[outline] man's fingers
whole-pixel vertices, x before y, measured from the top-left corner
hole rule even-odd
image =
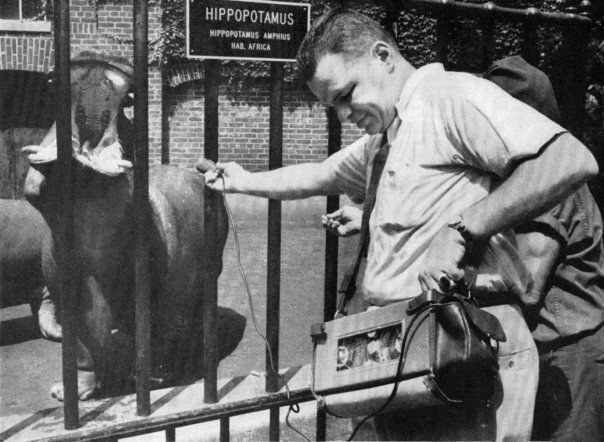
[[[214,162],[206,158],[203,158],[199,159],[195,166],[195,167],[199,172],[204,173],[209,172],[207,171],[215,170],[217,166]]]
[[[326,214],[326,217],[329,219],[333,219],[342,217],[343,213],[343,208],[340,208],[335,211],[331,213]]]

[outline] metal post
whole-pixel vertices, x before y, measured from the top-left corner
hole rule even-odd
[[[272,371],[271,366],[278,372],[279,368],[279,328],[280,300],[280,272],[281,250],[281,201],[269,199],[268,218],[267,278],[267,338],[273,359],[271,364],[270,356],[267,350],[266,357],[266,392],[279,391],[278,375]],[[283,66],[279,63],[271,63],[271,70],[269,140],[269,170],[282,167],[283,113]],[[279,440],[279,407],[270,408],[269,441]]]
[[[176,427],[173,426],[168,428],[165,431],[165,441],[168,442],[175,442],[176,440]]]
[[[55,5],[54,34],[55,65],[57,88],[57,117],[56,122],[59,183],[59,194],[64,196],[58,200],[59,228],[57,242],[60,282],[62,324],[63,328],[62,349],[62,368],[64,392],[64,425],[67,430],[79,427],[77,377],[77,358],[76,303],[73,276],[73,203],[74,199],[71,114],[70,42],[70,9],[68,0],[56,0]]]
[[[211,272],[205,272],[206,276],[203,282],[203,305],[204,361],[204,401],[208,403],[217,402],[217,369],[218,365],[217,346],[217,282],[208,274]],[[219,109],[219,104],[218,100],[220,65],[217,60],[205,60],[204,125],[204,157],[215,162],[218,158],[218,147],[219,125],[218,117]],[[217,224],[216,211],[217,202],[216,195],[212,192],[206,191],[205,197],[204,243],[209,248],[217,236]],[[210,268],[215,264],[211,262],[206,262],[205,267]],[[209,252],[204,258],[210,259]]]
[[[228,442],[230,439],[230,421],[228,417],[220,419],[220,441],[223,442]]]
[[[338,256],[338,236],[326,232],[325,269],[324,294],[324,311],[323,320],[326,321],[332,320],[335,314],[337,303]],[[328,125],[328,141],[327,152],[329,156],[338,151],[341,147],[341,125],[333,108],[327,108],[326,113]],[[326,440],[326,428],[327,418],[326,413],[322,410],[317,410],[316,435],[316,441],[322,441]],[[333,212],[339,208],[339,196],[329,196],[327,199],[326,212],[329,213]]]
[[[537,67],[539,63],[539,58],[537,42],[537,20],[528,18],[524,21],[523,26],[523,32],[522,55],[525,60]]]
[[[135,92],[134,115],[135,144],[134,157],[134,204],[136,224],[135,232],[136,242],[135,277],[136,307],[135,311],[136,325],[135,335],[136,339],[136,381],[137,415],[150,415],[150,293],[149,271],[148,264],[150,219],[148,185],[149,170],[148,165],[148,15],[147,1],[135,0],[134,5],[133,23],[134,35],[134,88]]]
[[[437,58],[443,65],[447,70],[448,66],[448,53],[447,53],[449,44],[450,36],[451,20],[447,15],[443,14],[439,14],[437,17]]]
[[[563,28],[565,53],[567,62],[567,71],[564,77],[565,89],[561,95],[567,95],[567,109],[566,118],[567,126],[574,136],[581,139],[584,128],[585,104],[585,96],[587,89],[587,80],[585,75],[587,64],[587,47],[589,39],[589,27],[586,25],[569,25]],[[566,116],[563,114],[563,121]],[[568,63],[569,59],[573,61]]]
[[[492,61],[494,44],[495,22],[494,18],[491,15],[482,19],[482,27],[483,33],[482,42],[482,61],[481,68],[483,72],[491,65]]]
[[[170,164],[170,114],[171,106],[169,100],[169,95],[168,91],[169,87],[169,82],[166,67],[162,66],[161,69],[161,101],[162,99],[161,108],[161,164]]]

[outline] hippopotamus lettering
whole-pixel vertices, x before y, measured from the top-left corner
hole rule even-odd
[[[86,399],[119,383],[115,369],[131,351],[116,355],[115,336],[126,336],[126,347],[131,346],[133,328],[134,256],[134,230],[132,198],[131,150],[126,140],[131,131],[122,114],[122,107],[131,86],[131,68],[119,60],[91,53],[83,53],[73,60],[71,73],[72,87],[72,139],[74,174],[74,274],[79,346],[78,363],[79,399]],[[222,269],[222,253],[228,230],[225,210],[220,195],[215,195],[217,201],[218,232],[211,244],[204,244],[203,220],[205,188],[202,175],[174,167],[156,164],[149,170],[149,202],[151,215],[150,252],[152,355],[152,371],[154,379],[169,381],[198,373],[200,364],[202,281],[205,277],[217,279]],[[40,144],[24,147],[30,164],[24,187],[24,195],[41,213],[54,234],[58,227],[56,203],[63,196],[58,193],[56,130],[54,125]],[[45,254],[44,276],[53,297],[58,291],[55,252],[57,246],[53,242]],[[62,399],[62,383],[52,388],[53,396]]]

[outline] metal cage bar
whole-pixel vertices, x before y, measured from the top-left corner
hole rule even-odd
[[[134,5],[133,23],[134,41],[134,88],[135,92],[134,109],[134,124],[135,138],[134,161],[134,206],[136,223],[135,230],[136,249],[135,266],[135,309],[136,327],[135,331],[136,343],[136,384],[137,414],[145,416],[150,414],[150,365],[151,361],[150,350],[150,315],[149,246],[150,217],[148,185],[149,181],[148,126],[148,3],[143,0],[135,0]]]
[[[58,270],[60,279],[61,309],[63,333],[62,342],[62,369],[64,392],[64,425],[66,429],[74,429],[79,426],[77,372],[77,313],[73,273],[74,227],[73,206],[74,196],[72,144],[71,109],[70,39],[70,9],[68,0],[56,0],[55,5],[54,36],[55,40],[55,65],[57,88],[56,106],[57,110],[56,126],[59,184],[59,194],[65,196],[59,199],[59,214],[57,246],[58,250]]]
[[[272,392],[278,391],[280,387],[277,373],[279,369],[280,293],[281,271],[281,229],[282,207],[281,201],[270,199],[268,209],[267,277],[267,321],[266,330],[270,351],[266,351],[265,361],[266,371],[266,392]],[[282,167],[283,131],[283,65],[279,63],[271,63],[270,74],[271,81],[270,92],[269,147],[269,170],[276,169]],[[274,407],[270,409],[269,432],[269,441],[279,440],[279,408]]]
[[[339,242],[337,236],[326,232],[325,241],[325,267],[323,320],[328,321],[334,318],[337,307],[338,260],[338,248]],[[342,128],[335,111],[334,108],[327,108],[326,112],[328,133],[327,154],[329,156],[340,150],[341,146],[342,132]],[[326,430],[327,418],[326,414],[323,410],[317,409],[316,436],[317,441],[326,441]],[[328,196],[326,204],[326,213],[331,213],[338,209],[340,203],[339,196]]]
[[[203,291],[204,295],[203,306],[204,360],[204,401],[208,403],[217,402],[217,369],[218,365],[217,346],[217,284],[207,273],[203,283]],[[219,101],[218,103],[220,64],[215,60],[207,60],[205,69],[204,138],[204,157],[217,163],[218,157],[218,138],[219,124],[218,117]],[[218,227],[216,216],[217,196],[212,192],[205,192],[204,245],[212,244],[215,240]],[[210,262],[205,262],[206,269],[215,264]],[[211,259],[206,255],[207,260]]]
[[[542,22],[561,23],[570,23],[582,25],[588,25],[592,22],[588,17],[573,13],[544,12],[533,7],[521,9],[522,8],[512,8],[499,6],[492,2],[481,4],[462,3],[454,0],[406,0],[406,6],[415,8],[420,12],[426,12],[442,14],[459,15],[466,17],[482,17],[489,16],[514,22],[524,21],[527,17],[537,19]]]

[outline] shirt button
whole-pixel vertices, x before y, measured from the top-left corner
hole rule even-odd
[[[508,364],[508,368],[513,368],[514,364],[514,361],[513,360],[509,360],[507,366]]]

